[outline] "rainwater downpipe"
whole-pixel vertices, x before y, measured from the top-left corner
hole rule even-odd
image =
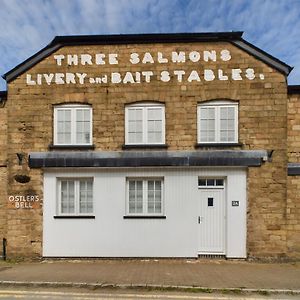
[[[6,261],[6,250],[7,242],[6,238],[3,238],[3,245],[2,243],[3,249],[3,260]]]

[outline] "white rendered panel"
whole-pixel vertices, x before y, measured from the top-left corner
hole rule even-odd
[[[226,210],[225,255],[229,257],[246,257],[246,174],[245,169],[231,168],[196,168],[182,169],[150,168],[148,169],[111,169],[88,171],[81,170],[55,171],[45,170],[44,181],[43,226],[43,255],[51,257],[198,257],[198,237],[199,195],[198,178],[224,178],[225,186]],[[94,207],[93,207],[95,219],[54,219],[57,212],[56,190],[57,178],[93,178]],[[152,177],[163,179],[163,195],[162,214],[166,219],[126,219],[126,189],[127,179],[136,177],[147,178]],[[159,189],[157,185],[154,197],[159,199]],[[239,201],[239,206],[232,206],[232,201]]]

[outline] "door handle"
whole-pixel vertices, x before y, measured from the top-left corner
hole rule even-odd
[[[198,223],[201,224],[203,219],[201,216],[198,216]]]

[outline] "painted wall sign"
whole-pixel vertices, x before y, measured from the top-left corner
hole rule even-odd
[[[10,195],[8,198],[8,203],[10,208],[21,209],[32,209],[40,207],[40,197],[37,195]]]
[[[53,55],[53,59],[59,69],[60,67],[81,66],[97,66],[99,69],[97,76],[91,76],[87,73],[83,72],[66,72],[30,74],[26,74],[26,85],[40,85],[45,84],[50,85],[54,84],[58,85],[87,84],[105,84],[109,83],[116,84],[130,84],[149,83],[153,80],[158,80],[162,82],[167,82],[174,80],[180,83],[184,82],[188,83],[205,81],[208,82],[216,80],[223,81],[234,80],[234,81],[259,79],[264,81],[264,74],[256,72],[254,68],[243,68],[213,69],[205,68],[205,64],[209,62],[227,62],[231,60],[231,54],[229,50],[224,49],[220,51],[213,50],[197,51],[173,51],[168,53],[158,52],[154,55],[149,52],[140,53],[132,52],[125,60],[130,65],[150,66],[156,63],[166,66],[165,70],[156,72],[149,67],[149,70],[139,71],[134,72],[128,71],[105,73],[101,73],[101,67],[108,65],[114,67],[118,66],[120,61],[124,61],[124,57],[119,57],[118,53],[98,53],[93,55],[89,54],[83,54]],[[195,66],[194,70],[185,71],[184,68],[186,62]],[[176,65],[176,70],[169,70],[167,66]],[[178,65],[183,67],[177,69]]]

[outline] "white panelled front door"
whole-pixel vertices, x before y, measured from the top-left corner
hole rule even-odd
[[[225,254],[225,197],[225,192],[224,188],[202,188],[198,190],[200,194],[199,201],[199,205],[198,226],[199,230],[198,241],[198,254]]]

